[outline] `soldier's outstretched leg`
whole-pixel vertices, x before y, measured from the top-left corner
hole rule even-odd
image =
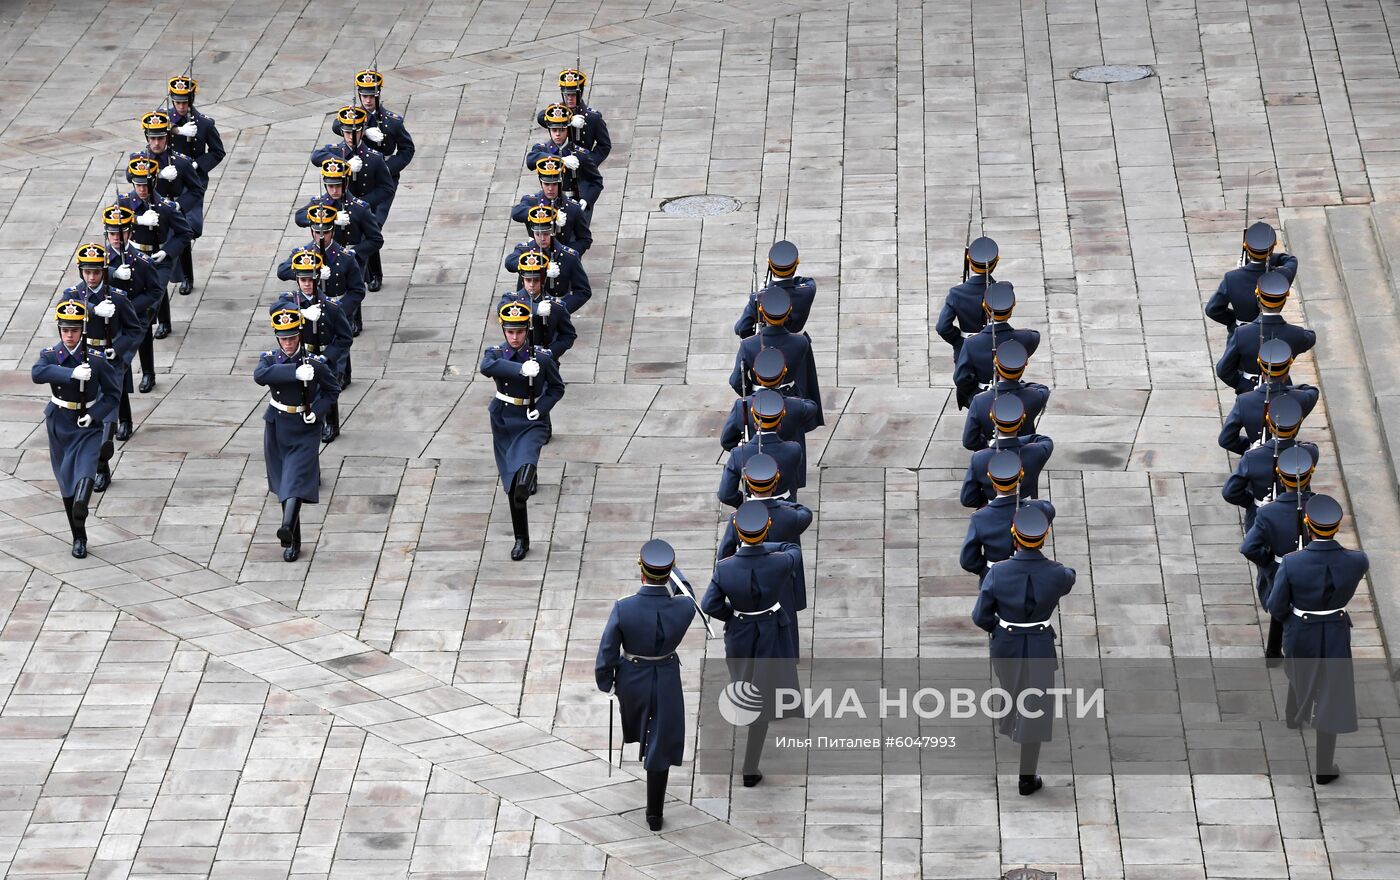
[[[158,304],[156,322],[153,336],[157,339],[164,339],[170,334],[172,322],[168,290],[163,292]]]
[[[138,356],[142,377],[139,387],[140,393],[148,393],[155,387],[154,346],[154,338],[152,325],[148,319],[145,334],[138,348]]]
[[[74,517],[74,496],[63,497],[67,519],[73,539],[72,555],[77,558],[84,558],[87,554],[85,525],[77,522]]]
[[[763,749],[766,742],[769,720],[766,714],[761,716],[746,729],[747,738],[742,769],[742,779],[744,787],[751,788],[762,782],[763,776],[759,769]]]
[[[115,423],[104,423],[102,430],[102,437],[96,473],[93,483],[93,490],[97,492],[104,492],[111,482],[110,467],[109,463],[114,454],[115,447],[114,442],[116,427]]]
[[[383,276],[382,265],[379,252],[376,251],[369,255],[366,266],[366,275],[367,289],[372,292],[380,290],[382,286]]]
[[[530,463],[520,467],[512,479],[510,488],[507,494],[510,507],[515,542],[511,552],[511,559],[518,562],[527,555],[529,548],[529,534],[526,502],[530,494],[529,488],[536,478],[536,467]]]
[[[85,478],[79,481],[72,499],[71,512],[71,521],[74,539],[72,549],[72,555],[77,558],[85,558],[87,554],[87,539],[85,524],[88,514],[88,505],[94,486],[94,480],[90,478]]]
[[[1023,796],[1031,795],[1040,789],[1043,785],[1041,778],[1036,773],[1041,746],[1039,742],[1021,744],[1018,787],[1019,793]]]
[[[130,400],[130,392],[127,387],[130,382],[130,367],[126,366],[126,373],[123,377],[123,384],[119,402],[118,419],[114,436],[116,440],[124,442],[130,439],[134,432],[133,423],[133,415]]]
[[[662,826],[663,808],[669,773],[668,769],[647,771],[647,798],[645,814],[649,829],[658,832]]]
[[[323,422],[321,434],[321,439],[323,443],[329,443],[334,441],[340,432],[340,420],[338,403],[332,405],[332,406]]]
[[[1275,666],[1283,659],[1282,647],[1283,629],[1283,622],[1271,616],[1265,650],[1265,658],[1269,661],[1268,665]]]
[[[1340,770],[1335,763],[1335,753],[1337,734],[1317,730],[1316,737],[1316,758],[1315,765],[1316,775],[1315,780],[1318,785],[1326,785],[1336,780],[1340,774]]]
[[[193,279],[192,243],[181,252],[180,260],[181,278],[178,289],[179,295],[188,295],[192,292]]]
[[[283,554],[284,561],[291,562],[296,560],[300,549],[300,542],[299,515],[302,502],[301,498],[289,498],[282,502],[282,522],[277,532],[277,536],[281,545],[284,549]]]

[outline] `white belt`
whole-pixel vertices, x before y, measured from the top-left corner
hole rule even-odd
[[[745,497],[751,500],[758,498],[761,500],[765,499],[782,500],[789,498],[790,494],[790,491],[784,491],[783,493],[759,497],[753,494],[745,493]]]
[[[1040,622],[1026,623],[1014,623],[999,618],[998,625],[1010,631],[1016,631],[1024,629],[1049,628],[1052,625],[1048,619]]]
[[[496,399],[512,404],[522,406],[527,406],[531,403],[526,399],[519,398],[508,396],[498,390],[495,395]]]
[[[775,602],[770,608],[759,611],[746,612],[735,610],[734,615],[741,618],[756,617],[766,615],[781,610],[780,602]]]
[[[1345,613],[1346,607],[1324,611],[1310,611],[1304,610],[1294,607],[1292,610],[1293,615],[1301,618],[1312,617],[1333,617]]]
[[[631,661],[664,661],[676,656],[675,652],[666,655],[652,656],[633,654],[624,650],[621,652],[623,659]]]
[[[282,404],[274,398],[269,397],[269,404],[278,410],[289,413],[299,413],[307,411],[307,407],[301,406],[293,406]]]
[[[81,408],[82,403],[63,400],[51,395],[51,403],[64,409],[77,410]],[[93,405],[96,401],[94,400],[85,402],[89,405]]]

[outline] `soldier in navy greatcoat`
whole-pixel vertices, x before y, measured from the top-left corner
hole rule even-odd
[[[154,346],[153,325],[159,304],[165,295],[154,266],[146,255],[131,244],[130,238],[135,219],[134,212],[118,203],[104,207],[102,214],[107,248],[107,262],[110,281],[114,286],[125,291],[143,329],[143,333],[137,348],[137,356],[143,376],[139,386],[140,393],[149,393],[155,386]]]
[[[160,167],[154,159],[139,157],[128,161],[126,176],[132,187],[132,191],[119,197],[118,204],[130,210],[134,217],[130,244],[149,257],[155,268],[162,296],[156,307],[156,322],[153,334],[154,339],[165,339],[172,329],[168,288],[175,262],[192,241],[192,231],[178,205],[173,201],[158,194],[155,189]]]
[[[988,447],[977,451],[972,456],[960,490],[960,502],[964,507],[979,508],[994,499],[998,493],[987,473],[991,459],[1001,450],[1014,450],[1020,459],[1024,474],[1020,487],[1021,497],[1038,498],[1038,479],[1053,452],[1054,444],[1050,437],[1038,434],[1019,435],[1025,420],[1025,408],[1020,398],[1014,395],[1004,395],[994,402],[991,413],[996,432]]]
[[[759,354],[769,348],[779,349],[784,359],[783,374],[778,384],[791,383],[791,395],[817,403],[816,426],[825,425],[818,375],[809,338],[804,334],[792,333],[786,328],[785,323],[791,311],[791,300],[787,291],[780,287],[769,286],[760,292],[758,310],[763,326],[758,333],[741,341],[729,380],[730,386],[742,397],[752,393],[755,376],[753,369]]]
[[[591,286],[578,253],[555,239],[557,210],[548,206],[536,206],[527,211],[526,225],[532,237],[529,241],[517,243],[504,260],[504,266],[509,273],[517,273],[520,257],[527,251],[539,251],[549,258],[545,275],[544,290],[549,296],[558,298],[568,309],[571,315],[576,315],[592,296]],[[523,279],[517,282],[517,289],[523,288]]]
[[[1309,722],[1316,729],[1316,783],[1325,785],[1335,780],[1340,772],[1334,761],[1336,736],[1358,730],[1350,638],[1351,620],[1345,608],[1370,568],[1366,553],[1342,547],[1335,538],[1343,517],[1341,507],[1333,498],[1316,494],[1306,505],[1304,520],[1312,539],[1303,550],[1288,553],[1279,564],[1266,604],[1272,617],[1285,619],[1284,647],[1289,683],[1286,720],[1292,728]]]
[[[336,213],[333,223],[333,236],[336,243],[355,256],[368,283],[370,259],[378,254],[384,243],[381,227],[370,205],[347,191],[346,182],[350,174],[347,162],[339,158],[328,158],[321,163],[320,170],[324,193],[312,199],[293,215],[297,226],[306,228],[312,225],[307,212],[316,205],[335,207]]]
[[[1245,535],[1239,551],[1257,568],[1256,588],[1260,604],[1265,606],[1281,559],[1287,554],[1302,547],[1307,537],[1303,522],[1305,508],[1313,493],[1310,487],[1310,480],[1316,463],[1307,450],[1296,446],[1281,453],[1275,465],[1275,472],[1283,491],[1276,494],[1274,500],[1259,508],[1249,529]],[[1272,616],[1264,653],[1267,660],[1276,660],[1282,657],[1283,619]]]
[[[1263,436],[1265,425],[1265,412],[1274,401],[1286,395],[1299,403],[1303,419],[1312,411],[1320,394],[1315,387],[1304,384],[1293,385],[1289,374],[1293,358],[1288,344],[1281,340],[1270,340],[1263,346],[1257,359],[1263,381],[1257,388],[1237,396],[1230,412],[1224,421],[1217,443],[1226,450],[1242,455]]]
[[[976,393],[988,387],[993,377],[993,357],[996,347],[1008,341],[1014,340],[1023,345],[1028,356],[1033,355],[1038,347],[1041,335],[1034,329],[1014,329],[1009,322],[1015,308],[1016,298],[1012,284],[1005,282],[996,282],[986,288],[983,304],[989,321],[978,333],[967,338],[956,359],[953,376],[959,409],[966,408]]]
[[[753,396],[754,402],[751,413],[758,427],[756,434],[747,442],[734,447],[730,452],[723,471],[717,495],[721,503],[737,508],[743,502],[741,473],[745,464],[750,458],[761,453],[773,457],[777,462],[782,475],[775,491],[776,497],[796,500],[797,490],[806,486],[806,461],[802,445],[794,441],[781,440],[779,429],[785,413],[785,401],[781,395],[769,389],[762,389]]]
[[[254,370],[254,382],[269,389],[269,405],[264,414],[264,452],[269,491],[277,496],[282,509],[282,520],[277,532],[285,562],[296,561],[301,548],[300,512],[302,505],[319,503],[320,469],[319,465],[320,429],[317,423],[335,406],[340,388],[334,372],[322,356],[309,354],[303,344],[304,321],[301,313],[286,302],[277,302],[271,308],[271,322],[278,341],[279,351],[264,352]]]
[[[707,616],[724,622],[725,655],[731,683],[748,682],[757,692],[761,704],[757,719],[747,727],[747,740],[742,767],[743,785],[750,788],[763,780],[759,766],[769,724],[776,714],[776,689],[796,687],[797,634],[795,628],[796,612],[806,607],[805,591],[800,594],[801,552],[797,545],[765,543],[772,520],[764,504],[752,500],[739,508],[734,517],[734,526],[742,544],[734,554],[717,562],[700,608]]]
[[[278,293],[277,302],[300,312],[303,320],[302,343],[308,353],[325,359],[342,391],[351,381],[351,349],[353,342],[349,321],[338,304],[321,293],[318,273],[314,271],[298,271],[296,279],[297,289]],[[340,435],[340,416],[337,399],[321,420],[321,442],[329,444]]]
[[[532,145],[525,156],[525,168],[535,170],[539,160],[548,156],[557,156],[564,166],[562,190],[566,197],[578,201],[591,224],[592,213],[604,187],[596,155],[570,138],[571,122],[575,114],[565,104],[549,104],[539,117],[541,126],[549,131],[549,140]]]
[[[767,509],[771,521],[767,539],[768,543],[788,543],[800,546],[802,535],[813,522],[813,513],[809,508],[791,499],[776,496],[781,477],[781,470],[776,459],[765,453],[759,453],[748,459],[742,467],[744,493],[748,500],[760,501]],[[726,526],[717,551],[717,559],[723,559],[733,555],[740,545],[734,522],[735,518],[731,513],[726,522]]]
[[[764,287],[774,286],[783,288],[789,295],[791,308],[784,326],[792,333],[802,332],[809,318],[816,294],[816,282],[811,278],[797,275],[796,271],[799,264],[799,253],[796,245],[785,240],[776,243],[770,248],[767,259],[767,278]],[[759,291],[753,291],[747,299],[744,310],[735,325],[735,333],[742,338],[748,338],[760,330],[762,323],[758,314],[758,301]]]
[[[157,194],[176,203],[190,228],[191,242],[179,253],[179,259],[173,261],[171,280],[179,282],[178,292],[183,296],[191,293],[193,280],[192,242],[202,236],[203,222],[203,205],[208,179],[192,158],[174,149],[171,143],[171,120],[169,115],[161,110],[142,115],[140,120],[147,146],[144,151],[130,154],[130,158],[146,157],[155,160],[159,165],[155,189]]]
[[[669,768],[683,764],[686,714],[677,652],[698,609],[692,597],[673,592],[670,585],[675,562],[674,549],[662,540],[649,540],[642,548],[638,559],[642,583],[636,594],[616,600],[604,627],[594,668],[598,689],[616,698],[621,719],[623,744],[637,742],[647,778],[646,818],[651,831],[661,830]]]
[[[781,439],[795,441],[806,451],[805,436],[818,426],[819,407],[816,403],[791,394],[791,382],[782,382],[786,367],[782,352],[774,347],[760,352],[754,363],[752,371],[758,389],[734,402],[720,432],[720,444],[723,449],[730,450],[757,434],[758,426],[754,418],[753,409],[757,394],[770,389],[782,395],[784,415],[775,429]]]
[[[86,522],[89,502],[94,489],[102,442],[104,421],[118,408],[121,387],[119,376],[102,351],[91,348],[85,340],[84,330],[89,316],[86,305],[78,300],[68,299],[59,303],[54,314],[61,338],[57,345],[42,350],[31,372],[33,383],[50,385],[51,400],[44,410],[50,459],[59,491],[63,500],[73,538],[71,553],[76,559],[87,556]]]
[[[950,289],[935,326],[935,332],[950,345],[955,363],[966,338],[980,332],[986,323],[987,317],[983,305],[987,286],[993,283],[992,274],[999,260],[998,244],[990,238],[983,236],[972,241],[965,251],[962,283]]]
[[[1256,293],[1261,276],[1270,271],[1280,272],[1290,284],[1295,280],[1298,266],[1298,258],[1283,252],[1273,253],[1276,243],[1276,232],[1267,223],[1256,222],[1246,230],[1242,244],[1242,265],[1227,272],[1205,306],[1205,314],[1211,319],[1226,326],[1228,336],[1235,333],[1237,324],[1248,324],[1259,316],[1259,306]]]
[[[991,635],[989,647],[993,668],[1001,687],[1014,697],[1017,708],[999,720],[999,731],[1021,745],[1019,793],[1028,796],[1043,787],[1036,770],[1041,743],[1051,740],[1053,713],[1044,691],[1053,686],[1058,662],[1055,644],[1056,633],[1050,620],[1061,598],[1072,590],[1076,576],[1075,571],[1045,556],[1041,550],[1049,533],[1049,519],[1039,508],[1029,507],[1017,511],[1013,521],[1014,555],[995,564],[984,576],[972,614],[973,622]],[[1028,689],[1040,689],[1040,696],[1022,694]],[[1024,704],[1028,713],[1021,715],[1020,704]]]
[[[555,239],[574,250],[581,256],[587,252],[593,241],[587,216],[580,203],[563,195],[562,190],[564,165],[558,156],[546,156],[536,161],[535,170],[539,178],[540,190],[533,194],[522,195],[519,201],[512,209],[511,216],[513,221],[526,224],[530,209],[539,206],[553,207],[556,211],[555,221]]]
[[[1257,291],[1261,313],[1252,323],[1241,325],[1228,339],[1225,350],[1216,366],[1216,375],[1240,395],[1255,388],[1261,376],[1253,370],[1262,347],[1272,340],[1280,340],[1288,344],[1294,357],[1305,353],[1315,345],[1316,335],[1313,331],[1287,323],[1280,314],[1289,294],[1289,281],[1279,272],[1270,272],[1261,277]]]
[[[546,351],[558,363],[577,341],[577,332],[572,321],[568,307],[559,298],[545,294],[545,277],[551,262],[541,251],[525,251],[519,255],[516,269],[522,288],[503,294],[498,304],[498,308],[509,300],[527,302],[532,309],[531,343]]]
[[[323,294],[340,304],[351,324],[352,335],[358,336],[363,329],[362,308],[366,289],[359,263],[353,253],[334,242],[334,220],[338,215],[337,210],[319,204],[308,209],[312,225],[312,241],[295,249],[278,267],[277,276],[280,280],[291,281],[297,277],[298,265],[305,267],[311,261],[304,255],[313,254],[320,262],[316,269],[320,277]]]
[[[364,135],[367,128],[368,115],[362,107],[346,106],[337,111],[332,128],[343,138],[338,142],[325,144],[311,153],[311,164],[319,168],[327,158],[345,159],[350,171],[349,187],[352,194],[370,205],[382,230],[396,193],[397,183],[383,154],[368,144]]]
[[[505,343],[487,348],[480,367],[481,373],[495,381],[496,393],[488,408],[497,470],[510,507],[515,542],[511,552],[511,560],[520,561],[529,551],[529,536],[526,501],[536,491],[538,460],[549,434],[547,416],[564,394],[565,386],[554,360],[546,351],[530,345],[528,340],[532,311],[527,303],[511,301],[499,306],[498,315],[502,325]]]
[[[1026,348],[1014,339],[1009,339],[999,344],[993,356],[996,381],[993,387],[979,393],[972,398],[965,420],[962,441],[964,448],[973,451],[985,448],[997,430],[991,412],[993,402],[1007,394],[1015,395],[1022,401],[1025,411],[1025,421],[1020,432],[1027,436],[1035,434],[1037,421],[1048,402],[1051,389],[1040,383],[1026,382],[1022,380],[1029,358]]]
[[[198,90],[198,83],[192,76],[180,75],[168,79],[168,93],[170,101],[171,141],[173,147],[193,161],[207,184],[211,171],[221,163],[227,155],[214,119],[194,108],[194,100]]]
[[[1302,408],[1296,399],[1288,394],[1282,394],[1268,402],[1264,416],[1267,434],[1272,434],[1244,452],[1221,491],[1225,501],[1245,509],[1244,522],[1246,532],[1253,524],[1259,502],[1274,495],[1278,485],[1275,471],[1278,458],[1286,450],[1295,446],[1308,452],[1315,465],[1319,456],[1318,447],[1314,443],[1300,442],[1296,439],[1303,417]]]
[[[582,94],[587,84],[587,76],[581,71],[574,68],[561,71],[558,80],[561,93],[561,104],[573,113],[569,120],[569,135],[571,142],[588,150],[595,158],[598,165],[606,161],[613,147],[606,123],[601,112],[587,105]],[[537,123],[543,126],[545,113],[541,111],[537,116]]]
[[[1056,512],[1049,501],[1021,496],[1019,491],[1022,478],[1025,474],[1019,454],[1013,450],[997,450],[987,464],[986,474],[998,494],[970,517],[968,530],[960,554],[960,564],[963,569],[978,576],[980,582],[993,565],[1011,557],[1014,549],[1011,528],[1015,516],[1021,509],[1038,508],[1052,524]]]

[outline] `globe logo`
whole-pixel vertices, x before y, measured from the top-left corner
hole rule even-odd
[[[760,690],[749,681],[735,681],[726,686],[720,696],[718,702],[720,713],[725,720],[736,727],[748,726],[758,719],[763,702]]]

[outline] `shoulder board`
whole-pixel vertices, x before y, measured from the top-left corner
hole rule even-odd
[[[55,352],[59,346],[55,345],[41,350],[41,355]]]
[[[348,203],[350,207],[357,207],[368,208],[370,207],[368,202],[351,195]]]
[[[552,354],[547,350],[537,346],[534,351],[534,357],[541,360],[552,360]]]
[[[565,253],[569,254],[573,256],[578,256],[578,252],[570,247],[565,245],[559,245],[559,249]]]
[[[174,200],[164,197],[160,197],[160,204],[171,207],[178,208],[178,204]]]
[[[66,297],[71,294],[77,293],[79,289],[77,285],[65,288],[62,295]]]
[[[170,152],[172,157],[177,159],[181,159],[187,161],[192,161],[192,158],[182,153],[172,150]]]
[[[262,357],[265,358],[272,357],[274,352],[269,351],[265,351],[262,353]]]
[[[151,263],[150,257],[138,249],[133,249],[123,253],[123,257],[129,262],[135,260],[145,263]]]
[[[386,109],[381,110],[381,115],[386,118],[397,121],[402,121],[403,117],[401,115]]]

